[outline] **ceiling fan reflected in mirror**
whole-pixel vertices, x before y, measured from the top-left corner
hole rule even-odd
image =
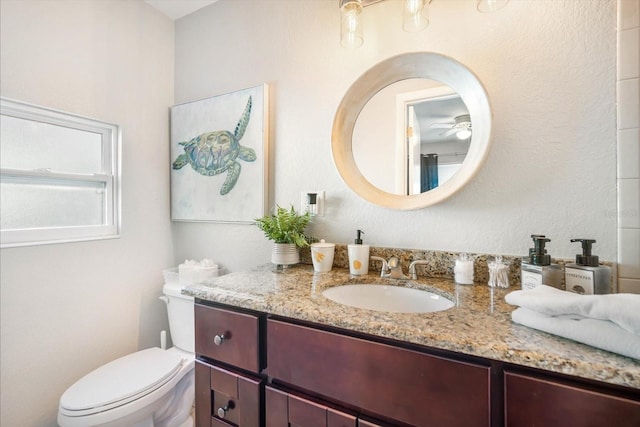
[[[429,126],[431,128],[438,128],[449,129],[441,134],[447,136],[455,134],[457,138],[462,140],[467,139],[471,136],[472,132],[472,125],[469,114],[465,114],[454,117],[454,122],[444,123],[434,123]]]

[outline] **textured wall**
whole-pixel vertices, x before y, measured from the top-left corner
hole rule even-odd
[[[640,0],[618,0],[618,46],[617,81],[618,109],[618,234],[619,291],[624,292],[640,293]]]
[[[87,372],[126,353],[159,344],[159,330],[167,327],[165,306],[157,297],[161,294],[162,269],[172,265],[172,249],[169,218],[168,133],[168,108],[173,98],[173,22],[142,2],[131,1],[1,0],[0,5],[0,83],[3,96],[120,124],[123,132],[122,155],[122,234],[120,239],[5,249],[0,250],[1,292],[1,405],[0,426],[56,426],[58,400],[63,391]]]
[[[364,9],[364,46],[354,51],[339,46],[339,12],[336,2],[320,0],[297,1],[265,0],[258,2],[224,0],[176,22],[176,63],[175,102],[181,103],[266,82],[271,85],[272,160],[270,200],[281,205],[299,204],[301,190],[326,190],[326,216],[315,219],[310,231],[316,236],[340,243],[351,242],[358,227],[366,231],[365,242],[380,246],[526,255],[532,233],[545,234],[553,240],[548,246],[551,256],[570,258],[581,249],[568,241],[577,236],[597,239],[595,250],[603,260],[616,260],[616,0],[575,1],[512,1],[505,9],[493,14],[478,14],[473,1],[433,1],[430,26],[419,34],[404,33],[401,28],[401,2],[387,1]],[[412,212],[397,212],[371,205],[352,193],[339,178],[331,157],[330,136],[334,113],[347,87],[367,69],[384,58],[411,51],[434,51],[454,57],[475,72],[488,90],[494,113],[493,144],[483,169],[466,188],[440,205]],[[255,227],[244,225],[178,223],[174,227],[177,261],[189,257],[214,257],[232,271],[269,260],[269,244]]]
[[[312,234],[337,242],[351,242],[358,227],[366,230],[365,241],[380,246],[512,254],[526,254],[530,233],[545,233],[553,240],[549,247],[552,256],[571,257],[576,251],[570,237],[596,237],[597,251],[603,260],[616,260],[616,0],[519,0],[494,15],[477,14],[473,0],[433,1],[430,27],[420,34],[402,33],[399,1],[391,0],[365,9],[365,45],[354,52],[340,47],[337,0],[224,0],[176,22],[175,93],[173,97],[173,26],[169,20],[138,1],[1,0],[0,5],[0,79],[1,95],[122,124],[123,128],[123,236],[116,240],[1,250],[1,426],[54,426],[59,393],[90,369],[127,352],[157,344],[157,332],[166,325],[164,308],[158,301],[160,270],[186,257],[213,257],[232,271],[268,261],[270,246],[256,227],[245,225],[169,223],[168,106],[263,83],[271,84],[272,152],[270,199],[279,204],[299,203],[301,190],[327,191],[326,217],[315,219]],[[494,109],[494,143],[484,168],[465,189],[439,206],[412,212],[396,212],[370,205],[353,194],[341,181],[331,160],[330,133],[334,114],[343,93],[356,78],[374,64],[395,54],[420,50],[444,53],[467,65],[484,82]]]

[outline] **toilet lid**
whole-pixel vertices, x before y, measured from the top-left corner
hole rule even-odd
[[[72,385],[62,396],[60,400],[60,406],[66,410],[75,411],[83,411],[95,408],[100,408],[117,402],[126,400],[130,401],[139,396],[145,395],[169,380],[178,373],[182,365],[183,358],[178,354],[155,347],[136,352],[113,361],[91,372]]]

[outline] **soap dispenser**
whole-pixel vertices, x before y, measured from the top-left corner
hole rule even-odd
[[[545,244],[551,241],[543,235],[530,235],[534,242],[534,248],[529,248],[529,256],[528,261],[526,258],[522,260],[521,267],[521,285],[523,290],[532,289],[542,284],[562,289],[563,270],[561,266],[551,262],[551,257],[546,253]]]
[[[348,244],[348,253],[350,274],[355,275],[365,275],[368,273],[369,259],[369,245],[364,245],[361,236],[364,232],[361,230],[357,230],[357,236],[353,244]]]
[[[581,294],[608,294],[610,290],[611,269],[607,266],[600,265],[598,256],[592,254],[592,245],[597,240],[589,239],[571,239],[571,242],[581,242],[582,246],[582,254],[576,254],[576,263],[567,264],[565,268],[565,274],[566,290]]]

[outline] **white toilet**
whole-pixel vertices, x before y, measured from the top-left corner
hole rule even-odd
[[[86,375],[66,390],[60,399],[57,421],[63,427],[107,426],[112,427],[192,427],[191,411],[195,396],[194,385],[194,301],[192,297],[181,294],[181,284],[164,284],[163,291],[165,296],[160,298],[166,302],[171,336],[175,347],[165,350],[158,348],[150,348],[122,357],[103,366]]]

